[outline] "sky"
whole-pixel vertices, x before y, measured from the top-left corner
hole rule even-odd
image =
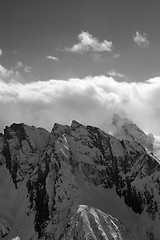
[[[160,16],[159,12],[160,2],[156,0],[120,0],[81,0],[13,0],[0,0],[0,122],[1,128],[14,122],[24,122],[28,124],[45,127],[50,131],[55,121],[68,125],[73,118],[85,124],[92,124],[98,126],[109,121],[114,112],[130,118],[147,132],[151,132],[160,136],[159,122],[160,118],[160,35],[159,28]]]

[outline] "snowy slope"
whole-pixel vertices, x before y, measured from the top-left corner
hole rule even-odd
[[[63,234],[62,240],[69,240],[76,239],[87,240],[92,239],[96,240],[98,239],[107,240],[111,240],[115,239],[120,240],[122,239],[127,240],[133,240],[133,237],[131,237],[124,225],[110,215],[106,214],[99,210],[92,207],[90,207],[86,205],[79,205],[77,209],[77,210],[68,223],[67,231]]]
[[[154,155],[160,160],[160,137],[158,136],[154,136],[153,150]]]
[[[160,235],[160,165],[156,158],[148,153],[141,144],[134,140],[130,141],[123,140],[121,141],[97,128],[90,126],[84,126],[74,120],[70,126],[55,124],[50,134],[44,129],[26,126],[25,124],[13,124],[5,129],[4,134],[0,136],[0,224],[1,239],[10,240],[18,236],[23,240],[52,239],[58,240],[63,239],[97,239],[130,239],[158,240]]]
[[[146,178],[146,175],[150,175],[159,166],[155,159],[150,157],[141,145],[133,141],[130,143],[125,141],[121,142],[97,129],[90,126],[86,127],[74,122],[71,127],[71,130],[68,135],[67,140],[70,146],[70,149],[72,153],[72,158],[77,165],[74,170],[80,193],[82,203],[88,204],[98,208],[114,216],[122,221],[135,236],[138,239],[145,239],[149,228],[156,228],[156,222],[152,222],[152,219],[146,216],[145,211],[143,214],[143,205],[147,202],[152,205],[152,202],[149,203],[145,196],[148,194],[151,199],[150,193],[144,191],[143,187],[147,185],[150,178],[151,183],[154,185],[152,177]],[[143,176],[144,179],[141,188],[136,190],[137,184]],[[155,195],[157,195],[157,202],[159,201],[158,190],[156,187],[150,191],[155,191]],[[154,200],[153,202],[153,206],[148,206],[147,211],[153,207],[153,216],[154,214]],[[61,125],[56,132],[61,132],[62,130]],[[64,131],[68,132],[68,127]],[[158,231],[157,236],[160,234]]]

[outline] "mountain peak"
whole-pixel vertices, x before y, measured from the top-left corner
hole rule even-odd
[[[146,134],[135,124],[132,121],[125,117],[124,118],[120,116],[117,114],[113,114],[112,122],[111,123],[106,129],[102,127],[104,130],[105,131],[109,133],[113,136],[120,140],[122,140],[135,141],[139,143],[149,151],[153,151],[154,137],[152,134]]]
[[[24,124],[14,124],[6,128],[4,135],[0,137],[0,190],[0,238],[6,234],[5,240],[14,239],[17,235],[22,239],[28,240],[32,239],[37,240],[47,239],[64,240],[70,240],[74,238],[78,240],[89,239],[112,239],[112,238],[125,240],[134,239],[138,240],[143,239],[149,240],[148,234],[155,234],[153,239],[158,240],[160,233],[159,223],[160,221],[160,209],[159,198],[160,166],[153,156],[147,153],[142,145],[132,139],[132,141],[120,140],[105,133],[98,128],[83,125],[74,120],[70,126],[55,123],[51,133],[41,128],[31,127]],[[133,135],[137,131],[134,124],[122,125],[119,129],[123,130],[124,136],[129,136],[129,132],[126,134],[125,130],[129,131]],[[135,237],[130,238],[127,231]],[[114,117],[121,122],[120,117]]]
[[[73,128],[76,128],[82,126],[82,124],[75,120],[73,120],[71,124],[72,129]]]
[[[79,205],[77,210],[68,224],[69,226],[66,233],[64,235],[62,239],[64,240],[81,239],[92,239],[97,240],[102,239],[106,240],[107,239],[122,239],[133,240],[133,239],[129,234],[126,229],[125,226],[116,219],[111,216],[107,214],[106,214],[98,209],[91,207],[87,205]]]
[[[115,113],[114,115],[113,113],[112,124],[117,126],[118,127],[119,127],[126,123],[128,124],[132,124],[132,121],[127,118],[124,118],[119,115]]]

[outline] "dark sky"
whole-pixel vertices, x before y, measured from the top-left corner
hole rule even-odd
[[[123,74],[128,78],[128,81],[143,81],[151,77],[160,76],[160,34],[159,30],[160,16],[159,12],[160,4],[159,0],[81,0],[5,0],[0,0],[0,48],[2,51],[0,58],[0,64],[7,69],[15,69],[17,62],[21,62],[25,66],[31,67],[32,71],[26,72],[19,68],[24,77],[27,81],[47,80],[51,78],[56,79],[66,79],[74,77],[80,78],[89,75],[101,75],[111,71]],[[82,32],[87,32],[100,42],[106,40],[113,43],[113,47],[112,51],[96,52],[91,51],[80,53],[66,52],[65,48],[69,48],[78,43],[78,35]],[[133,36],[135,36],[137,31],[140,35],[145,36],[149,44],[145,45],[133,41]],[[57,58],[57,60],[51,59],[47,59],[46,56],[52,56]]]

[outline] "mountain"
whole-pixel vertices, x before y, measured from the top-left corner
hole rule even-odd
[[[156,157],[150,153],[137,141],[120,140],[93,126],[85,126],[73,120],[71,126],[61,125],[56,123],[50,133],[42,128],[31,127],[24,124],[13,124],[9,127],[5,127],[4,134],[0,134],[0,229],[1,239],[8,240],[14,239],[18,236],[24,240],[52,239],[57,240],[85,239],[92,240],[106,239],[133,240],[158,240],[160,235],[160,164]]]
[[[90,207],[86,205],[79,205],[76,212],[75,213],[69,222],[67,230],[64,234],[62,238],[63,240],[82,239],[80,240],[91,239],[102,239],[106,240],[111,239],[128,239],[132,239],[127,230],[116,218],[114,218],[110,215],[108,215],[99,210],[92,207]]]
[[[152,134],[146,134],[135,124],[130,120],[127,118],[120,117],[118,114],[113,114],[113,118],[111,123],[109,126],[106,124],[102,124],[101,128],[106,132],[110,134],[120,140],[136,141],[142,145],[143,145],[145,149],[151,153],[153,153],[159,160],[160,158],[160,139]]]

